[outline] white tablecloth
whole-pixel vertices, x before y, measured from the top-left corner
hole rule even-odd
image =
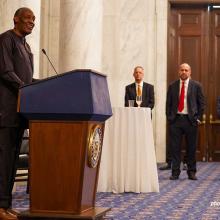
[[[159,187],[157,170],[153,134],[150,108],[121,107],[113,108],[113,116],[106,122],[101,161],[99,175],[98,188],[97,192],[112,192],[116,193],[129,192],[134,192],[138,193],[143,192],[159,192]]]

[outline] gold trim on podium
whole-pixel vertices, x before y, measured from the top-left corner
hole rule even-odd
[[[103,131],[102,127],[98,124],[98,125],[93,126],[90,133],[89,137],[88,146],[88,166],[91,168],[95,168],[98,164],[101,154],[102,143],[103,137]]]

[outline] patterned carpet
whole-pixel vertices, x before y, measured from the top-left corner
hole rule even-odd
[[[111,207],[111,211],[107,213],[105,219],[124,220],[168,220],[182,219],[185,220],[220,220],[220,163],[213,162],[211,163],[204,163],[200,162],[198,165],[198,171],[197,173],[198,181],[192,181],[187,179],[186,171],[182,171],[179,180],[173,181],[169,180],[170,171],[158,171],[159,173],[160,193],[140,193],[142,194],[130,193],[117,194],[109,193],[97,193],[97,197],[96,206],[105,207]],[[29,203],[28,196],[25,192],[25,186],[19,186],[14,193],[13,207],[18,210],[23,210],[28,209]]]

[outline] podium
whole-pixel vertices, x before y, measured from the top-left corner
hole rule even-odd
[[[17,218],[23,220],[30,219],[60,219],[101,219],[110,208],[95,208],[95,201],[100,161],[104,131],[104,123],[112,114],[106,76],[95,71],[91,70],[74,70],[22,87],[20,90],[19,97],[18,110],[24,119],[28,121],[30,133],[30,159],[29,163],[30,205],[30,209],[19,214]]]

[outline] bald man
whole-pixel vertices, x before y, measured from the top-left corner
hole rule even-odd
[[[204,101],[204,97],[200,83],[191,79],[191,68],[189,64],[184,63],[179,66],[179,80],[175,81],[169,86],[167,94],[166,107],[166,114],[168,122],[169,128],[169,138],[171,150],[172,158],[172,173],[169,180],[177,180],[180,174],[181,152],[181,143],[183,135],[185,135],[186,141],[187,168],[187,172],[189,180],[197,180],[196,173],[196,147],[198,127],[203,114],[205,105]]]
[[[17,108],[17,101],[19,88],[24,85],[32,82],[33,78],[33,55],[28,44],[27,45],[25,37],[31,33],[34,26],[35,17],[33,12],[28,8],[19,8],[15,13],[13,18],[14,24],[14,28],[5,32],[0,35],[0,219],[18,219],[10,211],[12,200],[12,192],[16,171],[16,164],[18,159],[22,137],[24,130],[21,120],[16,110]]]

